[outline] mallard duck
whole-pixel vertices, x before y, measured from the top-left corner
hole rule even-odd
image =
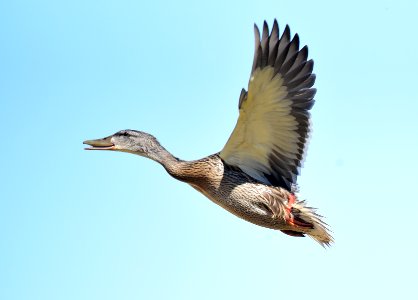
[[[305,152],[305,148],[310,129],[310,110],[313,106],[316,90],[314,86],[313,61],[309,59],[307,45],[300,49],[298,35],[291,36],[288,24],[280,37],[278,24],[275,19],[271,32],[264,21],[261,37],[258,27],[254,24],[255,40],[255,51],[248,90],[242,89],[238,100],[239,117],[236,125],[227,143],[220,152],[195,161],[184,161],[174,156],[163,147],[154,136],[144,132],[133,130],[122,130],[110,136],[100,139],[83,141],[90,146],[85,150],[102,150],[126,152],[150,158],[162,165],[171,176],[190,185],[205,196],[231,213],[254,224],[268,228],[278,230],[291,236],[301,237],[308,235],[325,247],[333,242],[328,227],[314,209],[298,198],[296,181]]]

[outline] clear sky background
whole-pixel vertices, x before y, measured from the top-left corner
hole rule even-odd
[[[418,47],[417,1],[213,1],[52,1],[0,1],[0,117],[1,130],[0,167],[0,299],[55,299],[398,299],[416,295],[418,239],[417,235],[418,101],[417,91]],[[82,140],[106,136],[122,129],[136,129],[152,133],[175,155],[185,159],[197,159],[221,150],[234,126],[238,115],[237,104],[241,88],[247,86],[253,55],[253,24],[267,20],[271,26],[275,17],[282,28],[288,22],[293,33],[298,32],[315,63],[317,102],[313,109],[313,136],[299,182],[303,196],[325,216],[333,231],[336,243],[326,251],[309,238],[295,238],[242,221],[215,205],[190,187],[169,177],[161,166],[143,158],[121,153],[83,151]]]

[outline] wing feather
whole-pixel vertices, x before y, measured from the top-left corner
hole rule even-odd
[[[283,187],[290,190],[295,183],[304,154],[306,141],[309,135],[310,116],[309,111],[313,107],[316,90],[312,87],[315,81],[315,76],[312,72],[313,68],[313,61],[308,59],[308,49],[305,45],[299,50],[300,42],[297,33],[291,38],[290,29],[287,24],[280,38],[278,24],[275,19],[270,35],[267,23],[263,22],[263,28],[261,36],[258,27],[254,25],[255,41],[255,49],[252,70],[248,88],[248,92],[243,89],[239,98],[239,117],[236,125],[228,141],[220,154],[221,158],[229,165],[237,167],[259,181],[269,184]]]

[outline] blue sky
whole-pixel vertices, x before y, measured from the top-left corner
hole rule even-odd
[[[415,294],[418,245],[416,222],[418,200],[415,191],[418,163],[418,97],[416,91],[418,42],[416,38],[418,3],[413,1],[352,1],[343,3],[318,1],[209,1],[205,3],[177,1],[171,3],[132,1],[6,1],[0,2],[0,121],[2,129],[0,223],[0,299],[283,299],[287,298],[334,299],[397,299]],[[299,179],[302,195],[324,215],[334,231],[335,245],[326,251],[312,240],[294,238],[247,223],[229,214],[186,185],[169,177],[159,165],[146,159],[121,153],[83,151],[82,140],[103,137],[122,129],[136,129],[152,133],[175,155],[185,159],[197,159],[221,150],[236,122],[240,89],[247,86],[253,53],[253,24],[267,20],[271,26],[275,17],[282,28],[288,23],[293,33],[298,32],[315,63],[317,101],[313,109],[313,134],[304,168]]]

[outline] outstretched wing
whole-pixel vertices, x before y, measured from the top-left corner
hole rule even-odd
[[[279,28],[275,19],[270,35],[268,26],[265,21],[261,40],[258,28],[255,24],[255,54],[248,91],[242,90],[239,101],[239,116],[236,126],[224,148],[220,153],[220,157],[228,164],[239,168],[246,173],[256,179],[271,185],[280,186],[290,190],[296,180],[304,153],[309,131],[310,116],[309,111],[313,107],[316,89],[312,88],[315,81],[315,76],[312,72],[313,68],[313,60],[307,60],[309,49],[305,46],[299,50],[299,38],[297,34],[291,40],[290,29],[286,26],[281,37],[279,37]]]

